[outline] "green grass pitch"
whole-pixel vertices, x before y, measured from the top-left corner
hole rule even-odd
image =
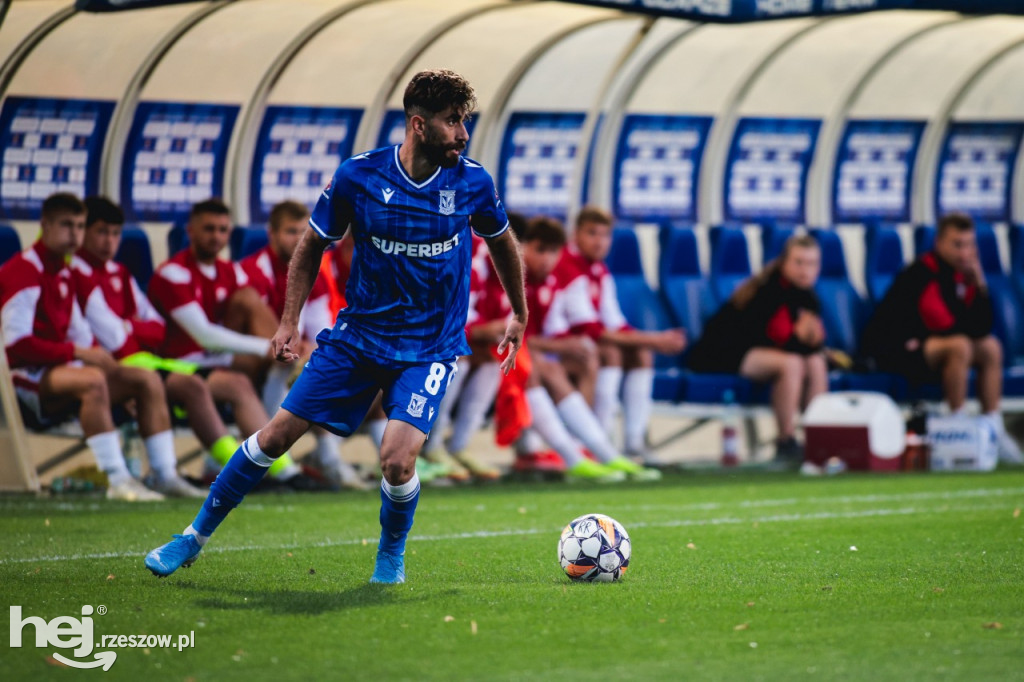
[[[506,485],[424,490],[408,550],[405,586],[370,586],[379,500],[376,494],[253,496],[232,514],[193,567],[160,581],[142,567],[143,554],[189,523],[197,504],[186,500],[138,506],[89,498],[0,499],[3,522],[0,588],[8,605],[23,607],[23,617],[81,616],[83,605],[104,606],[105,614],[91,616],[96,639],[110,635],[194,635],[194,649],[120,648],[110,671],[67,669],[51,658],[54,651],[73,656],[69,649],[35,648],[33,626],[24,626],[22,648],[3,647],[0,679],[245,680],[899,680],[1024,680],[1024,473],[1003,471],[990,475],[882,475],[808,479],[779,474],[675,475],[658,484],[593,487]],[[557,540],[564,523],[585,512],[607,513],[622,522],[633,538],[634,555],[624,580],[614,584],[573,584],[563,575],[556,561]]]

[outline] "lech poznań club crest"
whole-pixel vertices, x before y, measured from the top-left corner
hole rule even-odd
[[[452,215],[455,211],[455,190],[439,190],[440,195],[439,208],[440,215]]]
[[[410,402],[407,408],[407,413],[414,418],[422,418],[423,410],[426,404],[426,396],[415,394],[411,394],[410,398]]]

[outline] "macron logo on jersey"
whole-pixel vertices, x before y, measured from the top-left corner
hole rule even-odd
[[[459,237],[456,233],[450,240],[426,243],[409,243],[381,238],[376,236],[371,237],[372,244],[383,253],[396,255],[404,253],[409,257],[417,258],[434,257],[451,250],[459,245]]]
[[[390,200],[394,193],[394,190],[390,188],[382,188],[381,190],[383,195],[385,204],[388,204]]]

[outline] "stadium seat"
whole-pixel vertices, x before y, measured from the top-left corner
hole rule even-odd
[[[781,254],[782,249],[786,242],[796,231],[795,227],[787,225],[768,224],[762,226],[761,231],[762,253],[762,262],[767,263]]]
[[[153,262],[149,240],[143,228],[131,225],[127,225],[123,227],[120,245],[115,257],[116,261],[126,266],[144,292],[153,273]]]
[[[850,282],[841,240],[836,232],[829,230],[813,230],[812,234],[821,247],[822,265],[820,274],[815,289],[822,304],[822,318],[826,332],[826,342],[829,347],[840,349],[853,357],[857,349],[859,333],[866,319],[866,313],[864,301]]]
[[[1013,282],[1014,288],[1018,295],[1019,300],[1024,301],[1024,225],[1010,225],[1009,230],[1010,256],[1010,276]]]
[[[5,224],[0,224],[0,264],[4,263],[22,250],[20,238],[17,232],[12,226]]]
[[[172,256],[190,245],[190,241],[184,224],[176,224],[170,230],[167,235],[168,255]]]
[[[232,231],[230,238],[230,249],[231,259],[237,262],[266,246],[269,241],[266,226],[237,226]]]
[[[685,328],[691,343],[702,335],[704,319],[713,311],[709,283],[700,270],[696,233],[689,229],[666,225],[661,229],[660,238],[659,271],[660,292],[676,324]]]
[[[1005,364],[1013,364],[1015,359],[1024,357],[1024,320],[1021,313],[1021,303],[1012,281],[1002,268],[996,234],[990,225],[978,224],[976,228],[979,255],[992,300],[994,317],[993,324],[993,332],[1003,344]]]
[[[662,301],[649,286],[644,276],[638,242],[634,230],[626,228],[616,228],[613,232],[612,246],[607,264],[614,278],[620,306],[629,324],[637,329],[651,331],[668,329],[674,326],[670,317]],[[678,369],[680,362],[680,356],[671,357],[655,355],[655,369]]]
[[[902,243],[898,233],[892,229],[881,227],[867,232],[865,236],[865,281],[868,294],[872,302],[877,304],[885,295],[896,276],[904,266]]]
[[[934,243],[936,232],[936,227],[928,225],[918,225],[914,231],[914,236],[915,258],[932,249]]]
[[[715,304],[720,305],[727,301],[737,287],[752,275],[747,242],[744,232],[738,228],[722,226],[712,229],[710,234],[711,250],[710,285]]]

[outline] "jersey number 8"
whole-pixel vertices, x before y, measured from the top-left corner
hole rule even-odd
[[[431,365],[429,374],[426,378],[424,388],[431,395],[437,395],[442,382],[447,372],[448,380],[446,386],[450,384],[456,370],[456,365],[452,362],[452,371],[448,373],[444,364],[435,362]]]

